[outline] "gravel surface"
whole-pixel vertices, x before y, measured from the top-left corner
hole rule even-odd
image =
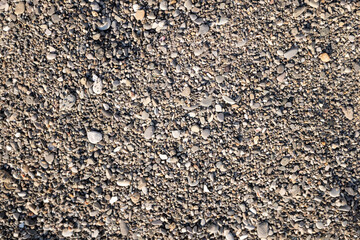
[[[76,0],[22,1],[0,0],[0,180],[0,239],[281,239],[360,239],[360,151],[358,147],[360,138],[360,1],[354,0],[235,0],[162,0],[116,1]]]

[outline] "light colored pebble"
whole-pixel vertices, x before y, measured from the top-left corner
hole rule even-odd
[[[155,129],[153,126],[148,127],[145,131],[144,134],[145,139],[151,139],[153,137]]]
[[[103,137],[101,133],[96,131],[91,131],[87,132],[87,137],[90,143],[95,144],[96,144],[101,141]]]

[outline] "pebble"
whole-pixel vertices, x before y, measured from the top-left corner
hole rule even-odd
[[[290,162],[290,158],[283,158],[281,161],[281,165],[284,166],[285,166]]]
[[[102,81],[97,75],[93,74],[93,78],[92,76],[94,82],[92,88],[92,89],[95,94],[101,94],[103,89],[103,85]]]
[[[223,122],[224,120],[224,114],[222,113],[218,113],[217,115],[217,119],[219,122]]]
[[[134,15],[136,20],[140,21],[141,20],[145,17],[145,11],[143,10],[139,10],[134,14],[136,15]]]
[[[118,197],[111,197],[111,199],[109,201],[110,205],[111,204],[115,203],[118,199]]]
[[[283,73],[277,77],[277,81],[281,83],[285,82],[286,73],[285,72]]]
[[[348,106],[350,107],[342,107],[342,111],[345,116],[348,120],[353,120],[354,116],[354,112],[352,107]]]
[[[16,4],[14,13],[17,15],[23,14],[25,11],[25,4],[24,2],[20,2]]]
[[[44,157],[46,162],[49,164],[52,164],[54,160],[55,156],[53,153],[45,153]]]
[[[48,53],[46,57],[47,57],[47,60],[52,61],[50,60],[55,60],[57,56],[57,54],[53,53]]]
[[[323,223],[321,222],[323,221],[317,221],[316,223],[316,227],[321,230],[322,229],[326,228],[325,227]]]
[[[177,139],[180,138],[180,131],[179,130],[175,130],[173,131],[172,132],[172,136]]]
[[[217,83],[221,83],[224,82],[225,79],[224,76],[219,75],[215,77],[215,79]]]
[[[296,8],[293,14],[293,17],[296,18],[298,17],[305,12],[306,8],[307,7],[304,6]]]
[[[222,18],[221,16],[217,24],[220,25],[226,25],[224,24],[228,23],[228,18],[222,16]]]
[[[186,0],[184,5],[187,10],[191,10],[193,6],[192,1],[190,0]]]
[[[183,97],[187,97],[190,96],[191,92],[191,88],[189,87],[185,87],[181,93],[181,94]]]
[[[222,96],[223,100],[227,103],[231,105],[234,105],[236,102],[232,99],[226,96]]]
[[[117,183],[118,186],[125,187],[130,186],[131,182],[128,180],[124,179],[122,180],[118,180]]]
[[[327,53],[323,53],[319,55],[319,57],[321,60],[322,61],[326,63],[330,61],[331,61],[331,60],[328,54]]]
[[[147,139],[151,139],[153,137],[155,129],[153,126],[149,126],[145,131],[144,134],[144,138]]]
[[[191,132],[196,133],[197,133],[201,130],[200,129],[198,125],[195,125],[191,126]]]
[[[201,25],[200,25],[198,33],[199,35],[203,35],[207,33],[209,30],[209,26],[207,24],[203,24]]]
[[[204,139],[207,139],[210,135],[210,130],[208,129],[203,129],[201,135]]]
[[[218,225],[212,224],[210,224],[207,229],[209,233],[214,234],[216,234],[219,230],[219,229]]]
[[[295,56],[296,56],[299,50],[298,48],[293,48],[284,53],[284,57],[288,60],[289,60]]]
[[[200,102],[200,104],[201,106],[206,107],[210,107],[212,105],[213,99],[212,97],[208,97],[204,99]]]
[[[161,1],[160,3],[160,7],[159,5],[160,10],[166,11],[167,9],[168,11],[168,5],[167,1]]]
[[[308,0],[306,1],[305,2],[305,3],[314,8],[318,8],[320,4],[319,5],[319,1],[312,0]]]
[[[71,94],[70,94],[65,97],[65,98],[60,101],[60,105],[59,106],[60,110],[69,110],[74,106],[76,102],[76,98],[75,95]]]
[[[90,143],[95,144],[99,143],[102,140],[103,136],[100,132],[94,131],[91,131],[87,132],[87,137]]]
[[[73,230],[65,229],[62,231],[62,236],[65,237],[71,237],[73,234]]]
[[[340,188],[339,187],[335,187],[331,189],[329,193],[330,196],[333,197],[339,197],[340,195]]]
[[[120,220],[120,225],[119,223],[120,227],[120,231],[123,236],[127,236],[129,232],[129,229],[126,223],[124,222],[126,221]]]
[[[262,223],[258,223],[257,228],[257,234],[260,239],[264,239],[268,237],[269,233],[269,226],[267,222],[260,222]]]

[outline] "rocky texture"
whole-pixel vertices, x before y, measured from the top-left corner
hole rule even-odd
[[[360,124],[359,119],[360,58],[359,35],[360,1],[348,0],[336,1],[326,0],[194,1],[190,0],[128,1],[77,1],[51,0],[18,1],[0,0],[0,215],[0,239],[276,239],[359,239]]]

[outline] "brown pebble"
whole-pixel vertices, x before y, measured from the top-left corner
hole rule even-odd
[[[327,53],[323,53],[318,57],[324,62],[329,62],[331,60],[328,54]]]
[[[145,15],[145,11],[143,10],[138,10],[135,14],[135,19],[138,20],[142,20],[143,19]]]

